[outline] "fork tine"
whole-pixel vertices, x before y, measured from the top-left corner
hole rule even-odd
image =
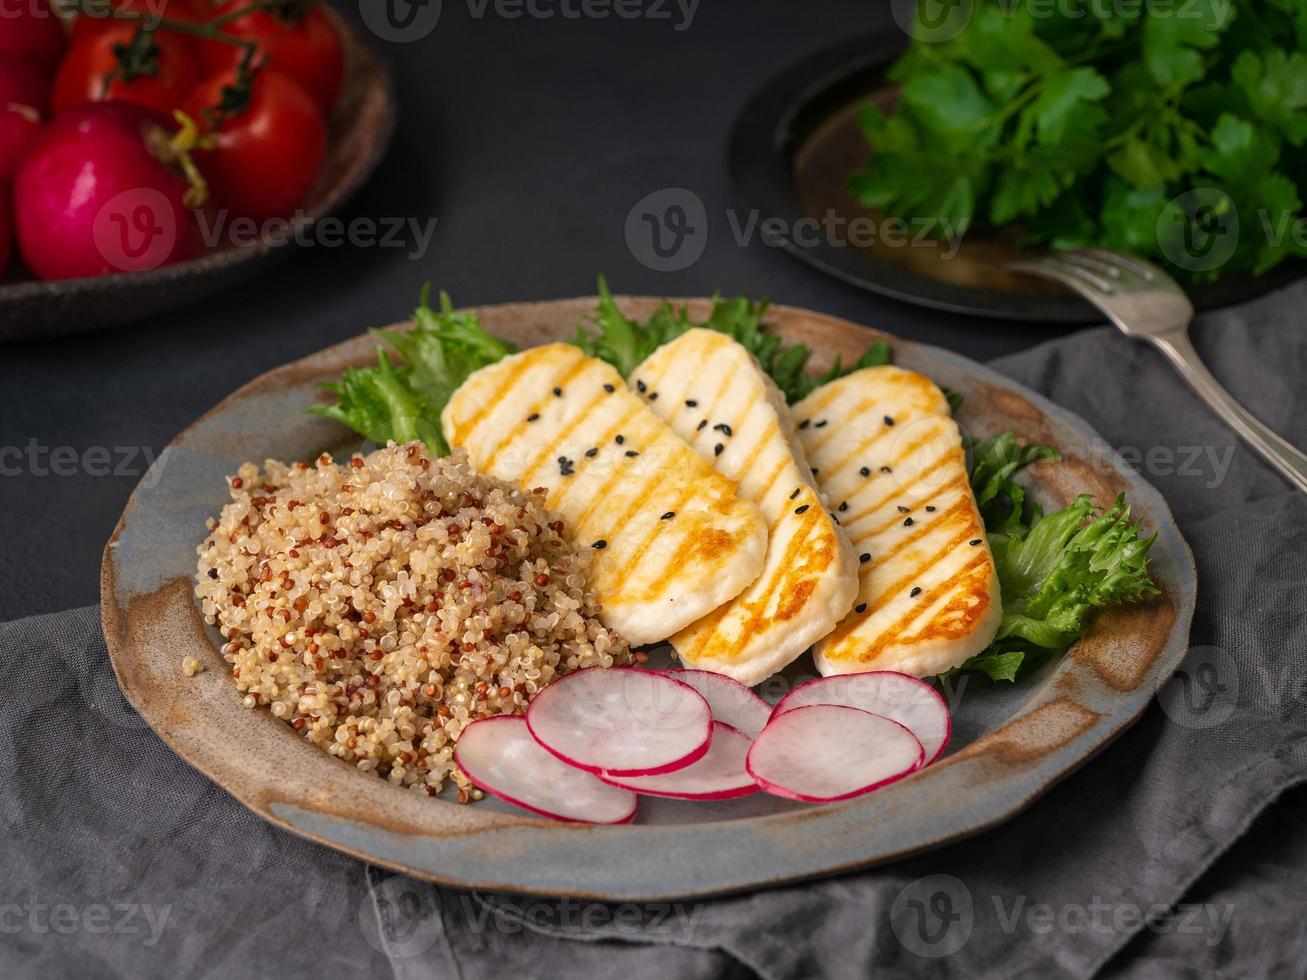
[[[1167,276],[1160,268],[1146,261],[1136,257],[1095,248],[1076,250],[1077,253],[1131,272],[1150,283]]]
[[[1053,256],[1047,256],[1034,260],[1027,266],[1023,263],[1015,264],[1013,268],[1038,274],[1050,274],[1055,271],[1062,277],[1068,277],[1103,294],[1111,295],[1116,290],[1111,280],[1102,275],[1094,268],[1069,260],[1067,253]]]
[[[1016,271],[1056,281],[1068,287],[1101,309],[1107,293],[1111,292],[1111,284],[1103,280],[1098,280],[1106,289],[1100,288],[1088,280],[1092,274],[1056,259],[1045,257],[1012,263],[1009,268]]]
[[[1129,274],[1129,270],[1124,270],[1121,266],[1105,260],[1084,250],[1073,250],[1058,253],[1057,257],[1063,261],[1100,274],[1114,280],[1119,280],[1125,275]]]

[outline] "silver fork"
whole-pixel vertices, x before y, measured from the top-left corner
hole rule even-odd
[[[1137,258],[1105,250],[1084,249],[1013,263],[1012,270],[1054,280],[1074,290],[1108,316],[1129,337],[1146,340],[1159,349],[1200,396],[1261,455],[1302,491],[1307,493],[1307,456],[1247,412],[1212,376],[1193,347],[1187,331],[1194,314],[1192,304],[1176,282],[1160,268]]]

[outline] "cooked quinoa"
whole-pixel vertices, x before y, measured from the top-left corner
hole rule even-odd
[[[198,550],[196,593],[207,621],[218,626],[225,643],[220,649],[247,707],[266,706],[308,740],[365,771],[435,794],[452,777],[461,802],[479,795],[453,763],[453,745],[465,724],[480,717],[523,712],[531,697],[559,675],[580,667],[630,663],[628,644],[598,621],[599,605],[587,586],[588,549],[566,543],[563,523],[543,506],[542,495],[472,473],[463,455],[433,459],[421,443],[390,447],[337,464],[326,454],[313,464],[245,463],[230,481],[231,497]]]

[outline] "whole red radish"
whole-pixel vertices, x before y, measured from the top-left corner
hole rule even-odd
[[[196,161],[210,184],[215,205],[255,219],[290,216],[314,183],[326,151],[326,126],[321,112],[299,83],[289,77],[265,68],[256,72],[247,89],[241,89],[236,72],[226,72],[208,79],[197,86],[185,110],[214,141],[214,149],[196,152]]]
[[[46,74],[53,73],[68,46],[67,34],[62,21],[45,0],[0,0],[0,57],[23,57],[33,60]]]
[[[30,145],[34,142],[42,127],[40,116],[35,109],[25,106],[12,105],[0,108],[0,183],[8,183],[13,180],[19,164]]]
[[[15,229],[19,250],[30,270],[42,279],[62,279],[147,270],[194,256],[199,250],[198,228],[184,201],[188,182],[161,160],[160,137],[172,129],[160,115],[131,103],[107,103],[79,106],[49,125],[20,165],[14,187]]]
[[[335,28],[320,8],[307,2],[287,2],[272,10],[254,10],[223,25],[221,30],[232,37],[256,42],[259,46],[261,63],[273,70],[292,77],[301,83],[326,116],[330,115],[340,94],[345,65],[343,47]],[[241,47],[206,40],[199,46],[207,72],[213,74],[237,67],[244,51]],[[221,16],[246,5],[244,0],[225,0],[217,7],[217,15]]]
[[[136,23],[121,20],[101,24],[74,43],[55,76],[52,103],[55,114],[86,101],[130,101],[167,113],[181,106],[196,84],[198,73],[196,51],[189,38],[164,29],[141,39]]]
[[[0,56],[0,110],[12,105],[30,107],[43,116],[49,113],[50,82],[48,77],[36,62],[30,59],[11,56]]]

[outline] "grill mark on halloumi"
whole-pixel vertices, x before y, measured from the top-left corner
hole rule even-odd
[[[656,351],[632,375],[632,383],[644,382],[646,403],[720,472],[739,483],[741,493],[758,503],[770,528],[766,566],[757,580],[734,599],[670,638],[684,663],[725,673],[747,684],[755,684],[779,670],[835,625],[852,605],[857,578],[855,557],[817,490],[782,396],[748,351],[723,334],[696,328]]]
[[[793,408],[797,421],[825,419],[823,429],[801,428],[799,434],[824,490],[853,513],[842,515],[844,528],[858,554],[870,556],[859,564],[859,595],[854,611],[814,648],[814,658],[823,675],[888,668],[922,676],[943,672],[984,648],[993,638],[1002,612],[997,577],[967,475],[961,438],[941,392],[923,376],[895,367],[867,368],[827,384]],[[869,475],[855,480],[849,476],[865,468]]]
[[[605,542],[592,552],[591,586],[602,604],[601,619],[635,645],[661,640],[736,596],[762,572],[767,544],[766,524],[756,505],[738,496],[736,484],[717,473],[637,398],[610,366],[567,344],[550,344],[519,353],[474,373],[452,396],[442,415],[442,426],[450,445],[466,450],[474,470],[511,481],[530,474],[533,486],[543,486],[571,541],[583,547]],[[583,455],[600,432],[607,436],[594,458]],[[659,521],[661,512],[677,509],[677,520]],[[617,433],[625,434],[623,446],[614,445]],[[549,466],[561,456],[568,465]]]

